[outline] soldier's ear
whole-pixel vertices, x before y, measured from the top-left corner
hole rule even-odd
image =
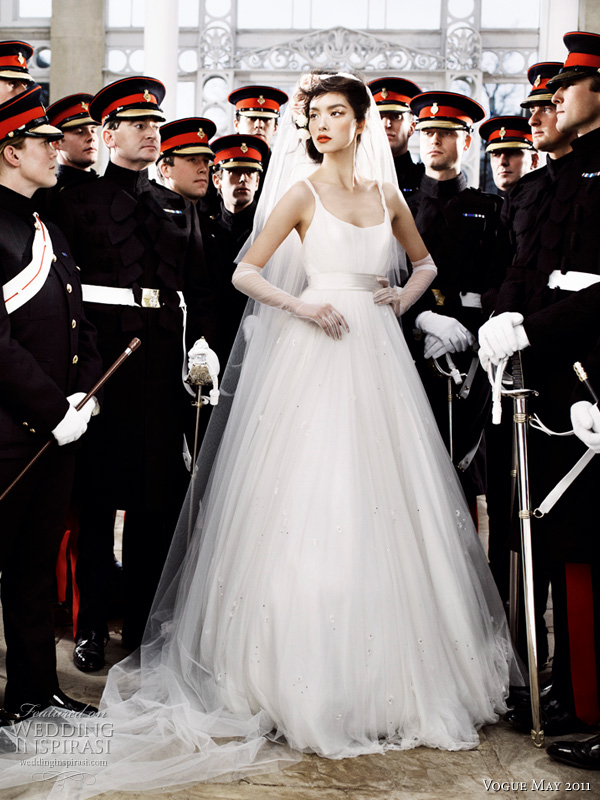
[[[2,157],[6,163],[12,167],[16,167],[20,166],[21,162],[20,155],[20,150],[9,144],[5,146],[5,147],[2,153]]]
[[[465,138],[465,142],[464,149],[465,152],[469,150],[470,146],[471,146],[472,138],[470,134],[467,134]]]
[[[106,128],[102,129],[102,138],[107,148],[111,149],[115,147],[114,132],[113,130]]]
[[[539,161],[539,153],[535,152],[533,152],[531,156],[531,169],[534,170],[538,167]]]

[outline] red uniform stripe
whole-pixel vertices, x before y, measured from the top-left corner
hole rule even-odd
[[[600,720],[600,710],[598,696],[595,648],[595,632],[593,606],[593,593],[590,564],[572,563],[565,565],[568,626],[572,683],[576,716],[589,725],[596,725]]]

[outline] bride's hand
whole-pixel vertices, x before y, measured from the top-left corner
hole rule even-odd
[[[373,292],[373,298],[376,305],[384,305],[388,304],[392,306],[394,312],[397,317],[401,315],[401,299],[402,289],[399,287],[391,287],[388,278],[378,275],[377,280],[383,288]]]
[[[310,320],[314,322],[330,337],[338,340],[342,338],[342,333],[344,330],[349,334],[349,328],[347,323],[342,314],[335,309],[331,304],[319,304],[303,303],[293,312],[296,317]]]

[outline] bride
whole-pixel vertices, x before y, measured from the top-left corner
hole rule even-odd
[[[456,750],[476,747],[479,728],[504,712],[512,655],[504,614],[459,486],[396,319],[426,290],[436,272],[396,186],[392,186],[393,164],[383,127],[364,83],[353,76],[338,74],[305,77],[282,128],[261,201],[256,236],[234,274],[234,285],[254,299],[224,376],[224,403],[212,420],[200,457],[197,480],[202,502],[189,492],[195,530],[188,544],[189,504],[184,509],[141,650],[111,670],[101,707],[113,727],[109,763],[94,776],[94,786],[78,786],[76,797],[116,788],[141,790],[282,767],[309,751],[333,759],[424,746]],[[393,288],[387,278],[398,259],[395,239],[407,250],[414,271],[403,289]]]

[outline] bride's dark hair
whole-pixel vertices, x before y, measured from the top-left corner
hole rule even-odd
[[[369,91],[361,79],[337,73],[312,72],[294,99],[297,105],[308,119],[309,118],[310,104],[312,100],[327,93],[333,92],[342,94],[347,100],[354,112],[357,122],[362,122],[365,118],[370,105],[370,96]],[[311,138],[306,141],[307,153],[314,162],[321,163],[323,159],[323,154],[318,152]],[[360,133],[357,137],[357,142],[360,142]]]

